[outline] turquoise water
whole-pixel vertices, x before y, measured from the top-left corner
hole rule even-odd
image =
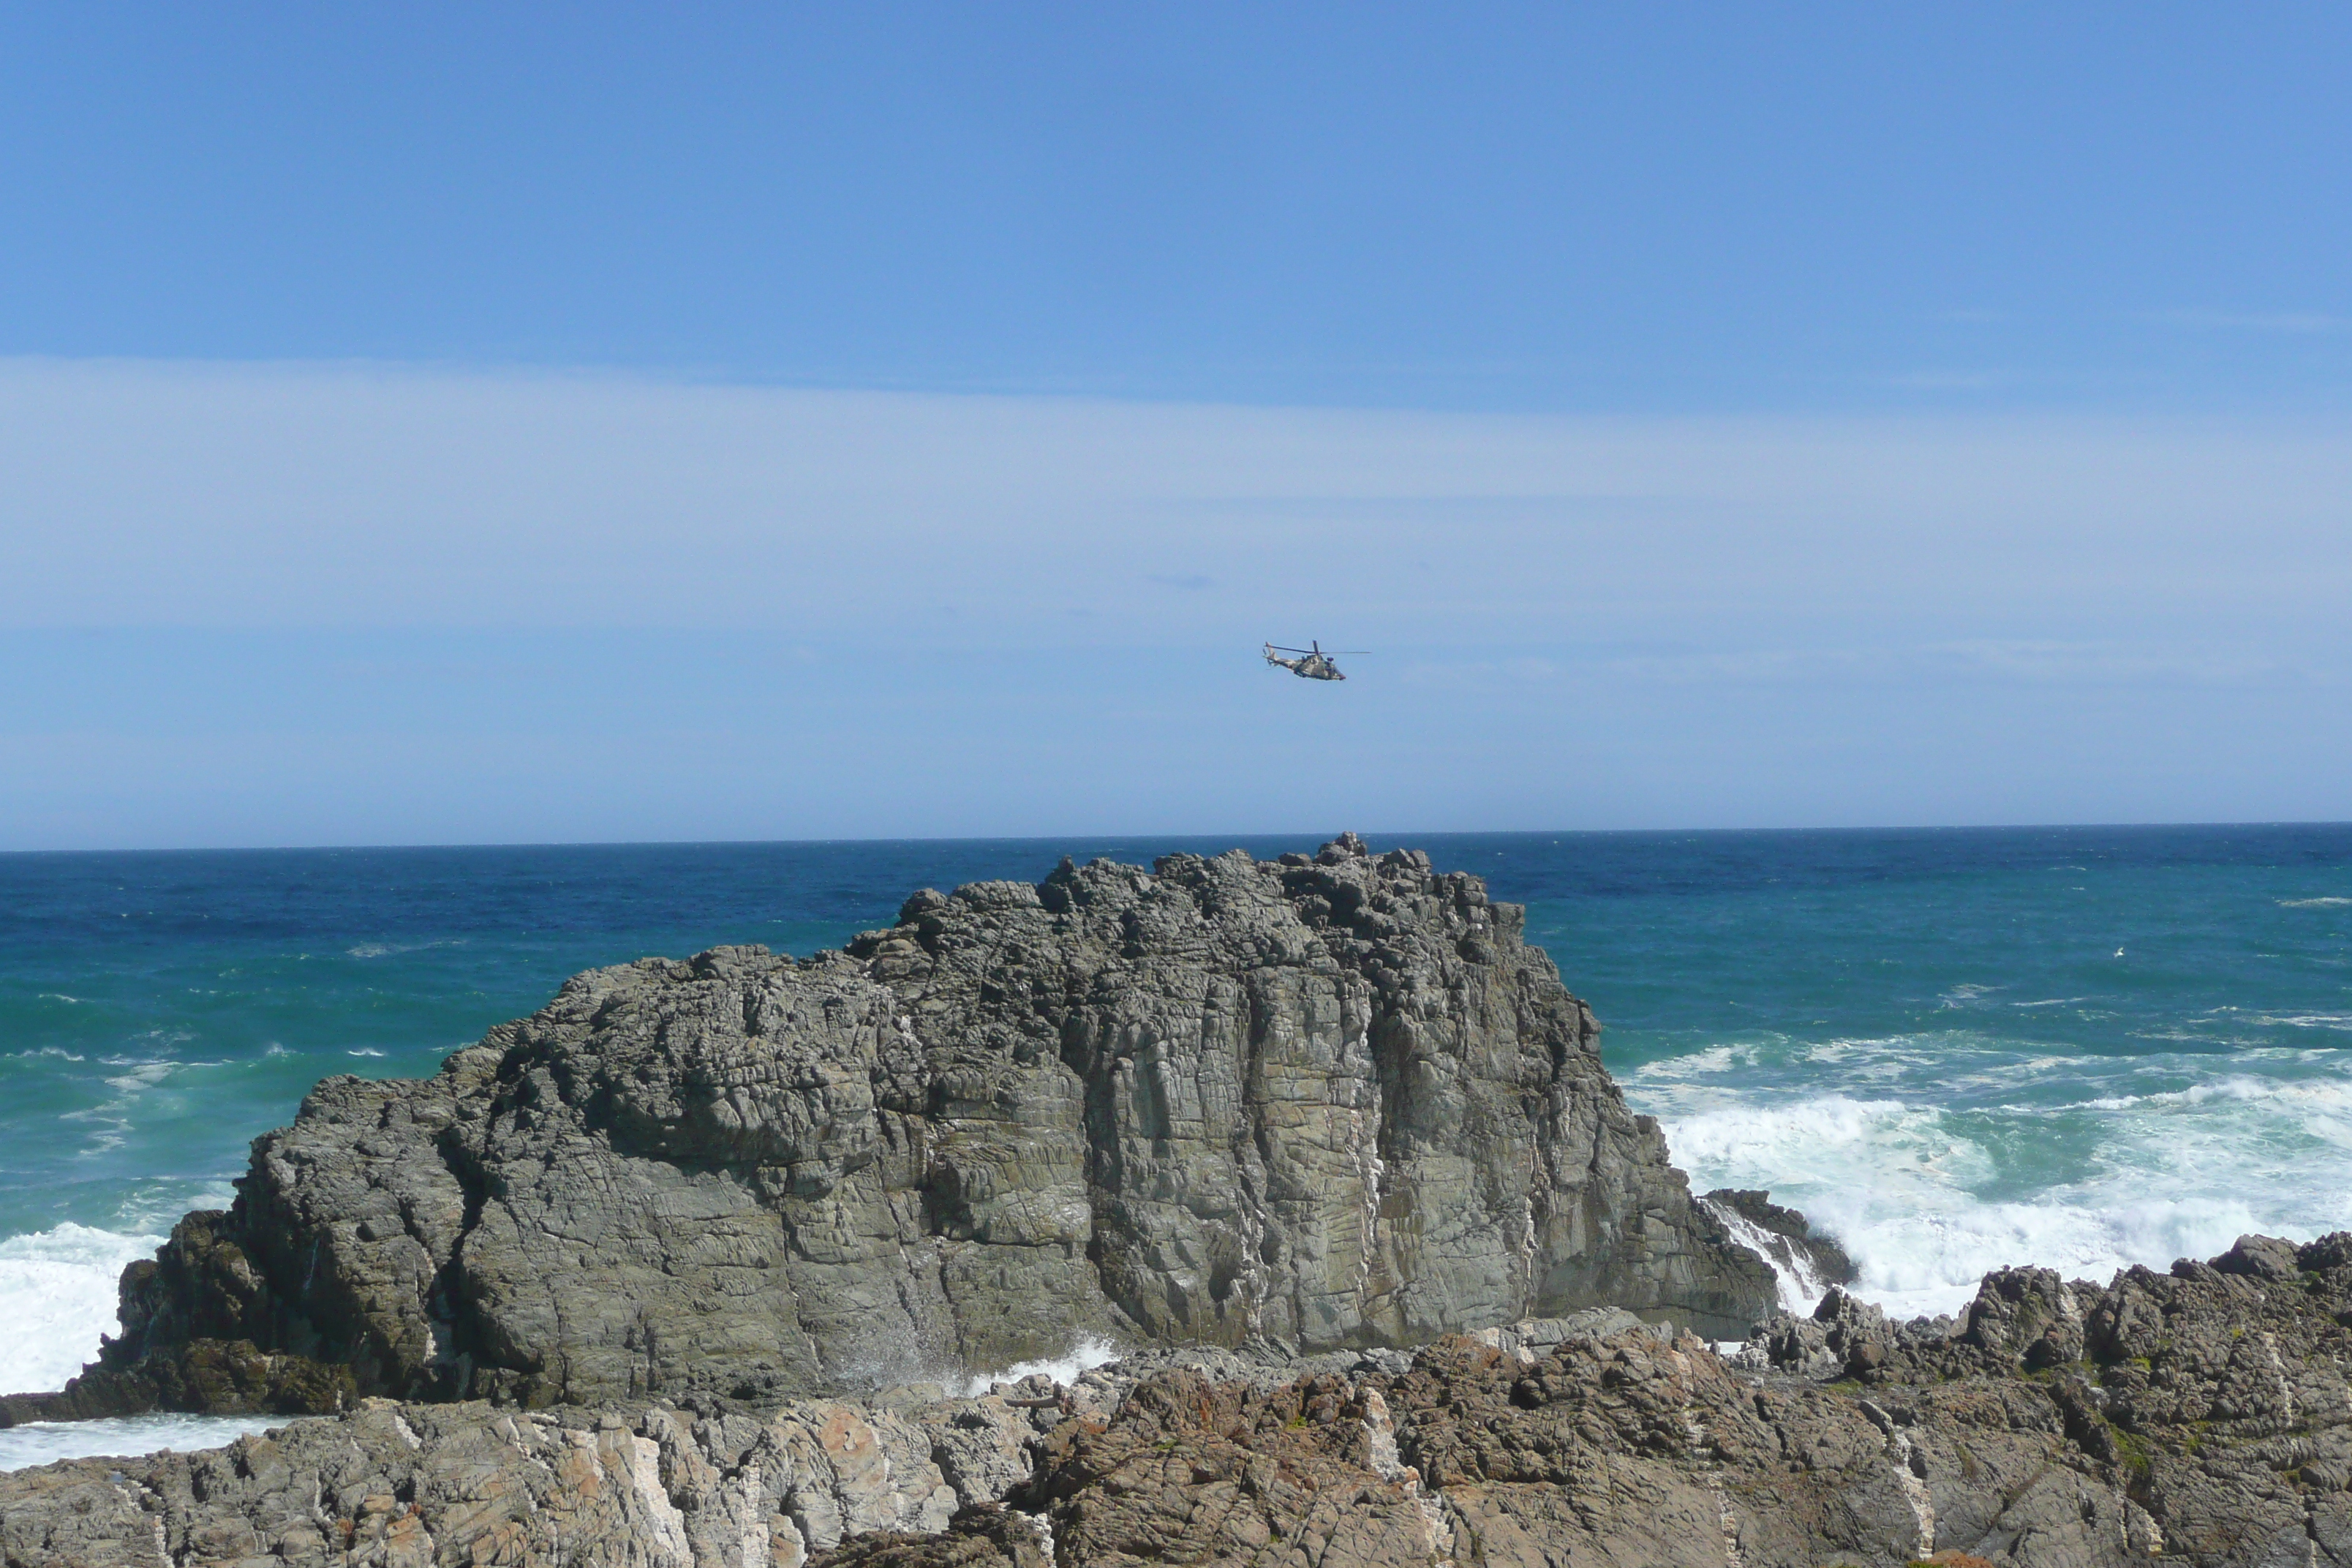
[[[2086,1275],[2221,1247],[2249,1227],[2305,1237],[2352,1222],[2352,826],[1413,837],[1444,867],[1482,873],[1498,896],[1528,902],[1530,931],[1605,1022],[1605,1056],[1636,1105],[1663,1118],[1676,1157],[1700,1185],[1766,1185],[1843,1234],[1863,1265],[1867,1290],[1901,1311],[1948,1309],[1996,1263],[2039,1261]],[[889,919],[912,887],[1046,872],[1063,852],[1143,859],[1172,848],[1311,849],[1304,838],[1085,840],[0,856],[0,1385],[55,1387],[111,1325],[113,1275],[192,1205],[223,1203],[251,1137],[290,1118],[305,1089],[324,1074],[419,1075],[496,1022],[533,1009],[578,968],[743,941],[802,953]]]
[[[1700,1185],[1767,1186],[1842,1236],[1857,1256],[1866,1292],[1900,1312],[1951,1310],[1988,1268],[2032,1261],[2103,1280],[2116,1268],[2217,1251],[2249,1228],[2305,1237],[2352,1223],[2352,832],[2343,826],[1704,837],[1644,847],[1620,881],[1588,885],[1533,902],[1531,930],[1609,1023],[1605,1055],[1633,1103],[1664,1121],[1675,1156]]]

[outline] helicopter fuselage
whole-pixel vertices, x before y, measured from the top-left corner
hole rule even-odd
[[[1308,651],[1295,658],[1282,658],[1281,651],[1270,645],[1265,645],[1265,657],[1268,663],[1285,668],[1304,679],[1322,680],[1343,680],[1347,679],[1329,657],[1318,650]]]

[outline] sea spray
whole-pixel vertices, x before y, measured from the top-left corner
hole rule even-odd
[[[74,1422],[38,1422],[0,1430],[0,1473],[76,1458],[139,1456],[161,1451],[185,1452],[223,1447],[240,1437],[291,1425],[286,1416],[200,1416],[172,1413]]]
[[[133,1260],[152,1255],[164,1238],[151,1235],[123,1235],[68,1223],[47,1231],[0,1240],[0,1393],[48,1392],[59,1389],[98,1354],[100,1338],[118,1330],[118,1284],[124,1267]]]
[[[2307,1238],[2352,1221],[2334,1161],[2300,1172],[2264,1166],[2262,1151],[2306,1139],[2310,1095],[2219,1088],[2211,1092],[2113,1097],[2105,1109],[2077,1102],[2066,1109],[2096,1117],[2085,1177],[2013,1198],[2000,1196],[2005,1166],[2020,1157],[2002,1142],[2031,1136],[2034,1118],[2018,1113],[2000,1142],[1958,1132],[1942,1109],[1836,1096],[1777,1103],[1761,1094],[1664,1122],[1670,1147],[1696,1186],[1766,1187],[1844,1246],[1861,1274],[1852,1289],[1898,1317],[1954,1311],[1970,1299],[1985,1271],[2025,1261],[2099,1281],[2135,1263],[2162,1268],[2177,1257],[2213,1255],[2250,1230]],[[1819,1294],[1781,1269],[1784,1298]],[[2227,1165],[2209,1158],[2223,1145],[2235,1151]]]
[[[1118,1359],[1118,1350],[1107,1342],[1091,1336],[1079,1339],[1063,1357],[1020,1362],[1003,1370],[971,1373],[949,1384],[949,1391],[953,1397],[975,1398],[986,1394],[996,1384],[1017,1383],[1027,1377],[1044,1374],[1058,1384],[1072,1384],[1085,1373]]]
[[[1809,1256],[1780,1237],[1769,1232],[1730,1206],[1709,1198],[1700,1198],[1700,1205],[1725,1225],[1735,1241],[1756,1254],[1773,1268],[1783,1310],[1800,1315],[1810,1314],[1824,1294],[1827,1283],[1821,1279]]]

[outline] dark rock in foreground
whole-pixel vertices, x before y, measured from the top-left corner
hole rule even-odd
[[[2115,1568],[2156,1558],[2217,1568],[2352,1563],[2352,1234],[2301,1247],[2252,1237],[2212,1262],[2127,1271],[2103,1288],[2027,1268],[1992,1274],[1959,1318],[1898,1325],[1840,1295],[1811,1320],[1780,1319],[1728,1362],[1694,1337],[1604,1310],[1444,1339],[1406,1361],[1391,1352],[1322,1357],[1285,1376],[1225,1352],[1158,1352],[1048,1392],[1041,1379],[959,1402],[903,1391],[862,1403],[794,1403],[756,1416],[715,1402],[550,1412],[379,1402],[211,1454],[68,1462],[0,1477],[0,1560],[9,1568],[99,1568],[158,1563],[632,1564],[683,1568],[1139,1568],[1142,1563],[1360,1564],[1368,1568],[1722,1568],[2011,1564],[2025,1568]],[[1836,1363],[1798,1374],[1835,1341]]]
[[[223,1412],[331,1410],[363,1394],[547,1405],[701,1394],[759,1402],[1061,1352],[1086,1333],[1141,1344],[1276,1342],[1298,1350],[1393,1343],[1612,1303],[1717,1338],[1739,1337],[1776,1302],[1771,1272],[1691,1199],[1653,1121],[1631,1114],[1599,1059],[1594,1019],[1521,933],[1521,911],[1411,851],[1372,857],[1350,836],[1313,857],[1169,856],[1150,871],[1108,862],[908,899],[897,925],[803,962],[741,947],[582,973],[541,1013],[497,1029],[428,1080],[325,1080],[290,1127],[259,1139],[233,1210],[189,1215],[157,1260],[125,1273],[121,1336],[66,1394],[15,1406],[16,1417],[170,1407]]]

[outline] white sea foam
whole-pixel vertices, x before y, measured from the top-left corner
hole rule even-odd
[[[1825,1283],[1795,1249],[1729,1206],[1706,1201],[1706,1206],[1726,1227],[1734,1240],[1770,1264],[1776,1276],[1782,1309],[1797,1315],[1810,1315],[1825,1291]]]
[[[286,1416],[204,1416],[167,1414],[62,1423],[34,1423],[0,1430],[0,1473],[64,1459],[91,1457],[132,1457],[163,1451],[186,1452],[226,1446],[241,1436],[291,1425]]]
[[[1844,1244],[1862,1272],[1856,1291],[1899,1316],[1954,1310],[1972,1296],[1984,1271],[2025,1263],[2100,1281],[2135,1263],[2162,1268],[2177,1257],[2210,1257],[2250,1230],[2302,1239],[2352,1225],[2352,1197],[2339,1177],[2352,1143],[2352,1080],[2336,1075],[2287,1079],[2222,1071],[2200,1082],[2047,1104],[1981,1104],[1963,1113],[1908,1099],[1821,1095],[1800,1099],[1683,1085],[1629,1086],[1637,1103],[1660,1114],[1675,1162],[1691,1173],[1694,1187],[1764,1187]],[[2064,1060],[2013,1063],[2019,1086],[2064,1071],[2085,1079],[2117,1070],[2113,1061]],[[2051,1182],[2032,1163],[2051,1158],[2045,1127],[2071,1116],[2073,1152]],[[2200,1069],[2191,1058],[2130,1063],[2130,1070],[2182,1076]],[[1783,1280],[1790,1304],[1811,1293],[1811,1281]],[[2000,1073],[1954,1074],[1993,1082]]]
[[[2237,1235],[2263,1227],[2247,1205],[2209,1201],[2157,1201],[2097,1207],[2067,1202],[1979,1203],[1962,1196],[1938,1208],[1909,1214],[1890,1213],[1868,1201],[1843,1203],[1826,1195],[1809,1200],[1809,1214],[1820,1214],[1825,1227],[1846,1242],[1862,1272],[1857,1292],[1898,1317],[1956,1311],[1974,1295],[1983,1273],[2019,1263],[2054,1268],[2066,1277],[2104,1280],[2134,1262],[2161,1268],[2174,1257],[2211,1255],[2226,1248]]]
[[[163,1238],[155,1236],[124,1235],[68,1223],[48,1231],[0,1240],[0,1392],[46,1392],[58,1389],[97,1354],[101,1335],[116,1331],[118,1279],[126,1264],[152,1253]]]
[[[2271,1101],[2296,1105],[2315,1112],[2352,1110],[2352,1084],[2331,1081],[2283,1081],[2235,1075],[2177,1090],[2158,1091],[2146,1094],[2102,1097],[2081,1102],[2081,1108],[2116,1111],[2139,1107],[2198,1106],[2219,1100]]]
[[[1656,1081],[1671,1081],[1731,1071],[1752,1064],[1756,1053],[1754,1046],[1719,1045],[1694,1053],[1666,1058],[1645,1064],[1634,1070],[1633,1077]]]
[[[1983,1150],[1968,1138],[1946,1129],[1942,1111],[1894,1100],[1861,1100],[1836,1095],[1776,1104],[1740,1100],[1668,1120],[1665,1130],[1677,1163],[1707,1175],[1702,1185],[1827,1187],[1866,1172],[1906,1188],[1949,1186],[1990,1174],[1990,1162]]]
[[[1118,1349],[1105,1342],[1089,1337],[1081,1339],[1063,1357],[1019,1363],[1000,1371],[975,1373],[949,1386],[951,1396],[972,1399],[985,1394],[996,1384],[1014,1382],[1042,1373],[1058,1384],[1070,1384],[1086,1372],[1118,1359]]]
[[[416,943],[360,943],[345,950],[347,956],[365,960],[466,944],[466,939],[444,939]]]
[[[2280,908],[2290,908],[2340,907],[2352,906],[2352,897],[2324,896],[2309,898],[2276,900]]]

